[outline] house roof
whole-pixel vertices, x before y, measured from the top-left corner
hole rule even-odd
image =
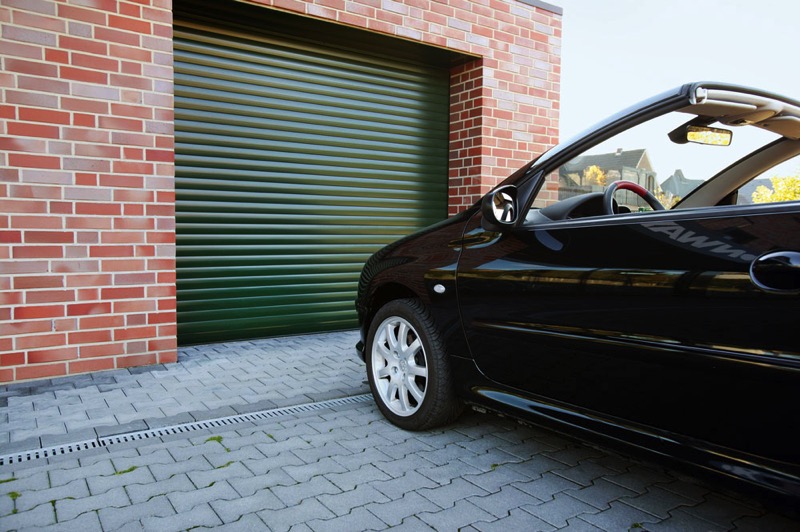
[[[606,171],[610,169],[620,169],[624,167],[635,168],[643,168],[648,170],[652,170],[645,149],[625,150],[620,149],[614,152],[601,154],[584,155],[573,160],[564,165],[567,171],[581,171],[585,168],[590,166],[595,165]]]
[[[678,197],[684,197],[704,182],[700,180],[689,179],[685,177],[681,169],[678,169],[660,185],[662,191],[666,192]]]

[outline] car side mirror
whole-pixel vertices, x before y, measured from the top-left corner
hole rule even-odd
[[[507,185],[494,190],[489,193],[482,199],[481,206],[481,211],[483,216],[482,223],[484,229],[491,231],[501,231],[514,226],[518,219],[517,190],[513,185]]]

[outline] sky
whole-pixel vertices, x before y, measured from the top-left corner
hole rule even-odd
[[[560,139],[566,140],[601,120],[635,103],[688,82],[705,80],[736,83],[780,93],[800,101],[800,0],[548,0],[552,4],[563,7],[562,65]]]

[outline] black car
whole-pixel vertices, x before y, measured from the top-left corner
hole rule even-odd
[[[361,276],[356,304],[362,335],[358,347],[377,406],[391,422],[404,429],[423,430],[454,421],[466,404],[494,410],[590,437],[621,442],[756,485],[800,501],[800,341],[794,334],[800,313],[800,102],[768,92],[721,83],[690,83],[634,106],[539,157],[512,175],[467,211],[381,249],[368,260]]]

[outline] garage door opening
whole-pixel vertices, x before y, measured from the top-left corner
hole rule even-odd
[[[186,344],[343,329],[356,326],[353,303],[360,269],[368,256],[383,245],[447,217],[448,120],[449,58],[440,49],[427,55],[400,40],[395,48],[386,48],[387,38],[315,21],[311,32],[307,31],[311,20],[253,6],[202,9],[192,2],[190,11],[175,8],[175,118],[178,329],[179,343]],[[248,26],[225,18],[249,21]]]

